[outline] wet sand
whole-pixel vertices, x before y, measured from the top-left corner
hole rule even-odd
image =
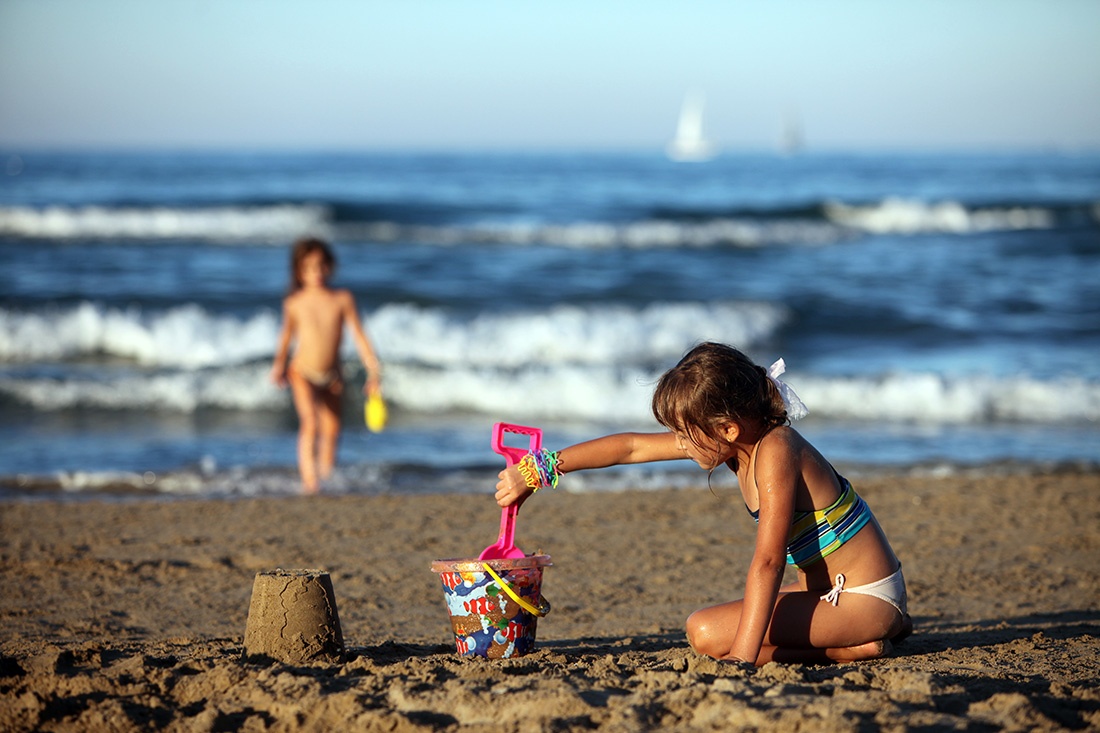
[[[854,478],[904,563],[916,632],[884,660],[824,666],[767,665],[751,673],[696,656],[686,645],[681,625],[693,609],[740,596],[753,544],[753,523],[731,491],[681,490],[600,494],[539,493],[519,514],[517,544],[553,556],[542,585],[553,611],[539,623],[537,652],[496,662],[456,655],[439,580],[428,568],[433,559],[474,556],[495,538],[499,515],[488,496],[353,496],[216,501],[0,503],[0,730],[591,730],[869,730],[1100,730],[1100,472],[1072,469],[1003,472],[995,467],[949,476],[907,474]],[[348,656],[343,664],[304,666],[243,663],[242,645],[255,573],[278,568],[324,568],[331,576]]]

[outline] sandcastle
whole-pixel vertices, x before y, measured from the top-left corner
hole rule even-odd
[[[244,659],[257,663],[276,661],[293,664],[338,663],[343,662],[345,651],[334,591],[329,574],[321,570],[277,570],[257,573],[254,582],[244,640]]]

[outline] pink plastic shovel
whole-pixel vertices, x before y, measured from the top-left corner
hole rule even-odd
[[[504,456],[508,466],[516,465],[528,452],[541,450],[542,436],[541,429],[504,423],[496,423],[493,430],[492,445],[495,452]],[[486,547],[479,556],[478,560],[499,559],[515,559],[525,557],[525,553],[513,543],[516,517],[518,513],[518,506],[514,504],[503,509],[499,536],[497,542]],[[503,439],[506,432],[530,436],[530,441],[528,450],[505,445]]]

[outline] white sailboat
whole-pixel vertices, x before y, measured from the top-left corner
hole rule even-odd
[[[712,159],[718,153],[717,145],[703,136],[703,120],[704,100],[702,95],[697,92],[686,95],[681,111],[675,136],[665,149],[669,158],[678,162],[702,162]]]
[[[779,144],[779,151],[782,156],[789,157],[797,154],[801,152],[804,146],[804,142],[802,130],[798,117],[793,112],[785,117],[781,136]]]

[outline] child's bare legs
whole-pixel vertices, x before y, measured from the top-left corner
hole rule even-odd
[[[292,389],[293,399],[299,420],[298,455],[298,465],[304,492],[308,494],[313,494],[319,491],[316,460],[316,450],[318,427],[318,401],[315,389],[306,379],[291,369],[287,375]]]
[[[769,661],[820,663],[878,658],[890,653],[892,649],[889,639],[902,629],[903,620],[896,608],[877,598],[855,594],[843,594],[838,605],[834,606],[819,599],[820,591],[782,593],[777,603],[756,664],[763,664]],[[720,659],[730,657],[741,613],[742,601],[735,601],[695,611],[687,621],[688,640],[697,652]]]
[[[319,480],[330,476],[333,470],[341,424],[340,412],[342,384],[334,383],[327,388],[317,388],[292,368],[288,374],[299,419],[298,461],[304,492],[308,494],[318,493],[320,488]]]
[[[341,430],[340,403],[340,394],[329,390],[319,391],[317,404],[318,426],[317,446],[318,464],[318,471],[320,478],[328,478],[332,473],[335,463],[339,435]]]

